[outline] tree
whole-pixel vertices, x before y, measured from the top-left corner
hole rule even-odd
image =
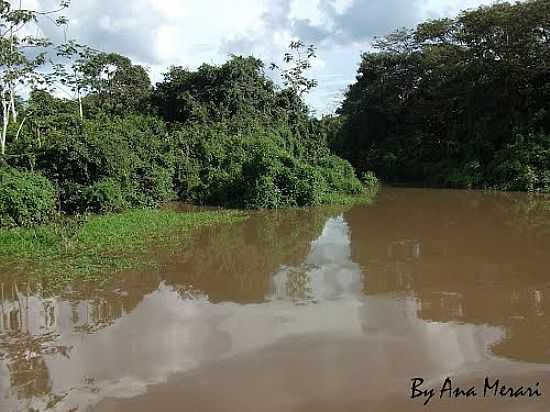
[[[79,44],[72,40],[57,46],[57,56],[63,60],[53,64],[55,76],[63,87],[68,87],[72,95],[71,97],[76,96],[78,104],[80,120],[84,120],[83,97],[91,90],[91,85],[87,78],[87,69],[92,59],[95,59],[99,52],[91,47]]]
[[[144,67],[132,64],[129,58],[116,53],[109,53],[99,52],[97,53],[88,53],[76,62],[78,72],[82,74],[82,83],[88,92],[86,99],[97,106],[101,110],[109,111],[118,114],[125,112],[136,112],[144,109],[150,99],[152,88],[148,74]]]
[[[230,60],[219,66],[203,64],[195,72],[181,67],[173,67],[166,73],[162,82],[157,84],[154,96],[155,105],[166,120],[173,122],[211,122],[241,119],[243,121],[272,121],[277,115],[277,99],[275,85],[265,76],[262,61],[251,57],[232,56]]]
[[[462,187],[510,187],[504,179],[511,179],[518,169],[533,177],[534,184],[525,185],[524,189],[545,187],[545,167],[527,156],[519,156],[519,148],[533,154],[534,143],[516,145],[521,136],[550,136],[550,3],[546,0],[530,0],[514,4],[502,3],[463,12],[453,19],[429,20],[418,25],[415,30],[401,29],[373,43],[374,50],[363,54],[356,82],[349,87],[339,112],[343,120],[339,138],[330,139],[337,144],[335,148],[361,171],[372,169],[383,178]],[[517,161],[507,177],[498,163],[497,158],[508,159],[515,157]]]
[[[289,51],[285,53],[283,59],[286,67],[281,67],[275,63],[271,63],[270,68],[279,72],[283,81],[284,85],[294,91],[300,97],[307,93],[318,85],[317,80],[307,78],[305,74],[312,66],[312,60],[316,58],[316,47],[312,44],[306,46],[301,40],[293,41],[289,44]]]
[[[56,20],[51,19],[69,6],[69,1],[62,1],[57,9],[48,11],[28,10],[22,8],[19,1],[19,7],[15,7],[8,1],[0,0],[0,99],[2,107],[2,130],[0,136],[0,154],[5,155],[8,127],[11,122],[18,124],[18,114],[15,100],[17,91],[21,88],[46,85],[50,80],[48,76],[40,73],[38,69],[46,63],[46,48],[52,44],[47,39],[35,36],[26,36],[22,34],[27,26],[38,21],[40,17],[48,17],[57,25],[66,24],[66,19],[59,15]]]

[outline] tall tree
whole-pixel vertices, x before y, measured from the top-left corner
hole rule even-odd
[[[288,49],[283,58],[284,65],[282,66],[275,63],[271,63],[270,68],[279,72],[285,86],[295,92],[298,96],[302,96],[318,85],[317,80],[308,78],[305,73],[312,67],[312,60],[316,58],[316,48],[314,44],[305,45],[302,41],[298,40],[290,42]]]
[[[0,97],[2,112],[2,129],[0,135],[0,154],[4,155],[6,151],[7,136],[10,123],[18,123],[18,113],[16,105],[16,95],[18,89],[44,85],[51,79],[42,73],[38,69],[46,63],[46,48],[51,45],[47,38],[26,35],[26,30],[30,24],[36,23],[42,17],[47,16],[57,25],[66,24],[66,19],[58,14],[69,6],[69,2],[65,0],[61,2],[58,9],[46,11],[23,9],[20,1],[15,7],[10,1],[0,0]],[[52,16],[58,16],[54,20]]]
[[[511,158],[503,153],[522,136],[533,134],[550,135],[550,3],[546,0],[530,0],[516,4],[500,3],[464,12],[453,19],[430,20],[420,24],[415,30],[400,30],[374,42],[374,50],[363,54],[355,83],[350,86],[339,112],[344,117],[343,130],[339,138],[332,140],[336,148],[361,170],[374,169],[379,175],[388,179],[418,181],[464,187],[506,185],[505,181],[495,181],[498,157]],[[521,165],[513,168],[529,175],[535,166],[515,161]],[[544,186],[542,177],[537,177],[534,186]],[[511,171],[503,180],[514,179]]]
[[[94,60],[100,52],[90,47],[79,44],[72,40],[57,46],[57,56],[62,61],[56,61],[53,65],[56,78],[63,88],[69,88],[71,98],[77,98],[80,119],[84,120],[83,98],[91,89],[92,85],[88,78],[88,67],[93,58]]]
[[[147,105],[152,91],[152,87],[149,76],[145,68],[139,65],[134,65],[129,58],[116,53],[100,53],[88,54],[85,61],[78,62],[77,71],[83,75],[83,82],[88,93],[87,99],[97,105],[100,109],[116,113],[141,111]]]

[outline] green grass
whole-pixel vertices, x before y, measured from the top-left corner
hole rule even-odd
[[[80,224],[69,230],[62,224],[53,224],[27,229],[23,228],[0,230],[0,273],[19,272],[39,278],[51,287],[61,287],[74,280],[108,280],[114,272],[146,266],[154,267],[151,250],[159,247],[178,244],[185,241],[193,230],[199,227],[222,223],[232,223],[246,218],[245,213],[232,211],[217,211],[182,213],[164,210],[137,210],[114,215],[90,216]]]
[[[28,228],[0,229],[0,274],[11,274],[29,276],[40,279],[47,289],[53,290],[64,287],[71,281],[80,280],[109,281],[115,273],[125,270],[156,267],[153,251],[185,244],[194,229],[205,226],[224,223],[228,224],[244,220],[248,214],[241,211],[208,211],[181,213],[169,210],[135,210],[118,214],[106,215],[90,215],[80,221],[68,218],[52,224]],[[374,189],[359,195],[332,194],[323,199],[324,208],[348,207],[359,204],[369,204],[377,193]]]
[[[380,186],[376,186],[375,188],[368,190],[363,193],[354,195],[338,193],[333,193],[325,194],[322,199],[322,204],[330,206],[336,206],[340,205],[345,206],[353,206],[363,204],[370,204],[373,200],[378,192]]]

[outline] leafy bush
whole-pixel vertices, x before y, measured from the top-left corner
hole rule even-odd
[[[241,186],[245,187],[244,194],[241,204],[248,208],[274,208],[315,205],[319,204],[323,195],[328,189],[319,168],[307,164],[291,155],[285,151],[272,145],[265,144],[257,147],[253,156],[243,166],[242,181]]]
[[[188,127],[178,130],[174,135],[174,143],[177,190],[181,197],[205,203],[235,207],[258,208],[276,208],[298,206],[319,205],[325,198],[326,194],[332,192],[346,194],[360,193],[363,188],[352,167],[348,162],[330,154],[326,147],[310,139],[298,139],[282,125],[276,125],[269,127],[261,126],[235,132],[223,124],[201,127]]]
[[[125,209],[127,205],[124,199],[122,190],[120,185],[115,179],[107,178],[91,185],[84,190],[82,197],[82,202],[86,211],[97,213],[106,213],[119,212]]]
[[[129,183],[126,189],[126,194],[125,198],[130,201],[130,205],[141,207],[156,207],[165,202],[171,201],[175,199],[176,195],[174,191],[173,176],[173,169],[154,165],[137,171],[133,176],[133,181]]]
[[[116,200],[112,203],[108,194],[104,190],[108,188],[115,190],[113,184],[119,185],[122,192],[124,204],[133,207],[149,207],[174,198],[173,183],[174,170],[172,153],[164,123],[155,118],[133,115],[118,117],[100,115],[85,121],[81,132],[68,134],[65,138],[53,140],[37,153],[37,167],[49,178],[58,185],[63,210],[72,213],[83,211],[89,208],[108,211],[113,208],[118,209],[123,204]],[[104,207],[96,203],[103,197],[107,202]],[[109,186],[103,183],[109,178]],[[85,189],[94,187],[90,192]],[[89,196],[94,198],[91,203]]]
[[[539,191],[550,192],[550,137],[542,134],[517,135],[515,144],[509,145],[495,154],[495,161],[489,165],[489,170],[490,182],[497,188],[507,190],[532,191]]]
[[[446,167],[441,165],[442,174],[437,175],[437,180],[445,186],[448,186],[454,188],[461,188],[470,189],[478,187],[482,184],[484,180],[482,174],[482,170],[479,161],[475,160],[470,161],[460,165],[451,164]]]
[[[363,187],[360,180],[356,176],[355,171],[349,162],[334,155],[327,155],[320,160],[318,164],[329,191],[338,193],[357,194],[363,192]]]
[[[361,174],[361,181],[366,188],[370,190],[376,188],[379,184],[379,180],[376,176],[372,171],[367,171]]]
[[[50,219],[55,212],[56,206],[56,191],[52,184],[43,176],[31,172],[19,171],[12,169],[5,168],[0,170],[0,227],[27,226],[45,223]]]
[[[199,126],[195,125],[177,130],[173,136],[173,145],[175,156],[175,185],[178,195],[182,199],[211,204],[231,206],[235,199],[239,197],[237,182],[241,174],[242,165],[250,156],[251,143],[258,138],[247,134],[233,133],[223,125],[217,125]]]

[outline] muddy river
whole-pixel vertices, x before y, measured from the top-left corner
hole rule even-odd
[[[208,228],[196,233],[188,245],[156,252],[162,271],[125,273],[106,286],[76,283],[59,295],[46,295],[40,284],[1,273],[0,366],[0,411],[198,411],[258,412],[389,411],[550,411],[550,199],[530,195],[438,190],[385,188],[371,206],[357,206],[347,210],[319,209],[254,213],[245,223]]]

